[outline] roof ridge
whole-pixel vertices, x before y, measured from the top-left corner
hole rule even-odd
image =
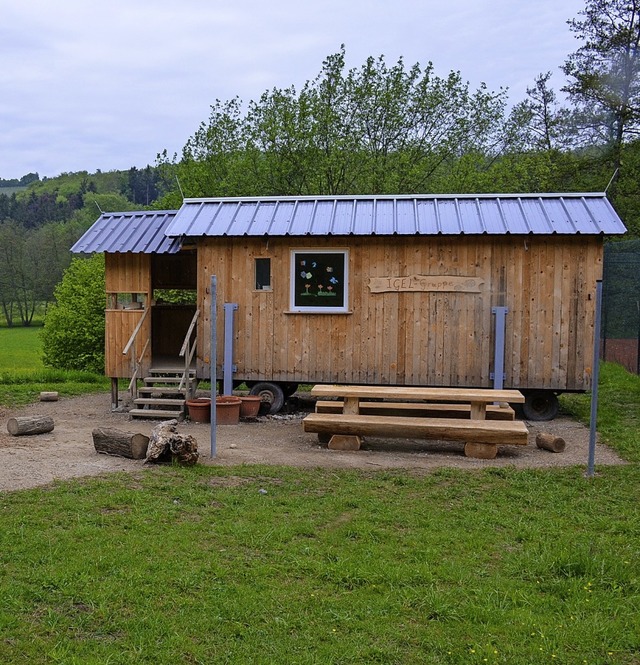
[[[183,199],[183,205],[187,203],[238,202],[252,203],[257,202],[310,201],[325,200],[329,201],[348,200],[409,200],[422,199],[426,200],[441,199],[472,199],[545,198],[563,198],[606,197],[606,192],[569,192],[547,193],[513,193],[487,193],[443,194],[424,193],[416,194],[328,195],[255,196],[213,197],[192,197]]]

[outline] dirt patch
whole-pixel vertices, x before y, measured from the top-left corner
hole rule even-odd
[[[479,460],[464,457],[463,444],[431,441],[367,439],[362,450],[354,452],[331,451],[319,444],[316,436],[302,432],[301,420],[305,413],[262,418],[232,426],[219,426],[217,432],[217,456],[210,457],[211,437],[209,424],[182,422],[177,430],[194,435],[198,442],[201,464],[226,466],[245,464],[259,464],[370,470],[401,469],[424,472],[442,467],[466,469],[507,466],[522,468],[587,465],[589,430],[570,418],[560,417],[551,422],[539,423],[528,422],[530,443],[526,446],[501,446],[495,460]],[[114,427],[127,431],[149,434],[158,421],[146,420],[130,420],[128,414],[111,412],[109,394],[97,394],[33,404],[19,409],[0,410],[0,491],[9,491],[47,484],[55,480],[102,474],[106,472],[141,470],[144,462],[95,453],[91,432],[97,426]],[[54,419],[55,429],[48,434],[14,437],[7,433],[7,419],[19,415],[48,415]],[[535,444],[536,434],[543,431],[565,438],[566,450],[558,454],[539,449]],[[597,444],[596,465],[612,465],[625,463],[618,455],[603,444]]]

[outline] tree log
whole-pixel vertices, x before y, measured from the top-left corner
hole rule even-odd
[[[332,450],[347,451],[354,451],[360,449],[362,440],[358,435],[343,435],[337,434],[332,436],[328,444],[328,448]]]
[[[52,418],[48,416],[28,416],[24,417],[18,417],[10,418],[7,423],[7,431],[14,436],[25,435],[40,434],[50,432],[54,429],[54,422]]]
[[[116,456],[120,456],[133,459],[141,459],[145,458],[149,441],[150,438],[140,433],[131,433],[112,428],[96,428],[92,432],[94,447],[97,452]]]
[[[41,402],[58,401],[59,397],[59,393],[54,391],[50,392],[44,391],[39,394],[39,399]]]
[[[536,437],[536,443],[537,447],[543,449],[556,453],[563,452],[565,449],[566,443],[564,439],[549,433],[539,433]]]
[[[196,440],[193,436],[177,433],[177,420],[173,419],[160,424],[153,428],[148,446],[145,463],[168,463],[175,462],[184,465],[193,465],[197,463],[199,455]]]
[[[495,444],[480,443],[474,442],[466,442],[464,448],[464,452],[466,457],[481,459],[494,459],[497,455],[497,445]]]

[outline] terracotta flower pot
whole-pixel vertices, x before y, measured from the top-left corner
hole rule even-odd
[[[206,423],[210,422],[211,410],[211,399],[207,398],[195,398],[186,401],[189,417],[192,421],[197,422]]]
[[[216,419],[218,425],[231,425],[239,423],[241,401],[240,397],[223,395],[216,398]]]
[[[261,403],[261,397],[259,396],[250,395],[241,397],[240,414],[240,418],[254,418],[258,416]]]

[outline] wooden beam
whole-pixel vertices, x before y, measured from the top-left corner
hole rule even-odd
[[[312,389],[310,394],[319,397],[333,397],[382,398],[392,397],[398,400],[434,400],[446,402],[468,402],[480,401],[491,402],[524,403],[525,399],[521,392],[517,390],[499,390],[472,388],[444,388],[436,387],[430,388],[406,386],[377,386],[335,385],[317,384]]]
[[[470,419],[470,405],[461,403],[387,402],[376,402],[360,401],[359,406],[359,414],[370,415],[409,416],[422,417],[462,418]],[[495,420],[515,420],[515,411],[504,403],[500,405],[486,405],[486,419]],[[314,409],[319,413],[343,413],[343,400],[317,400]]]
[[[500,421],[407,417],[311,413],[303,421],[303,428],[306,432],[401,438],[425,438],[508,445],[526,445],[528,440],[528,430],[522,421]]]

